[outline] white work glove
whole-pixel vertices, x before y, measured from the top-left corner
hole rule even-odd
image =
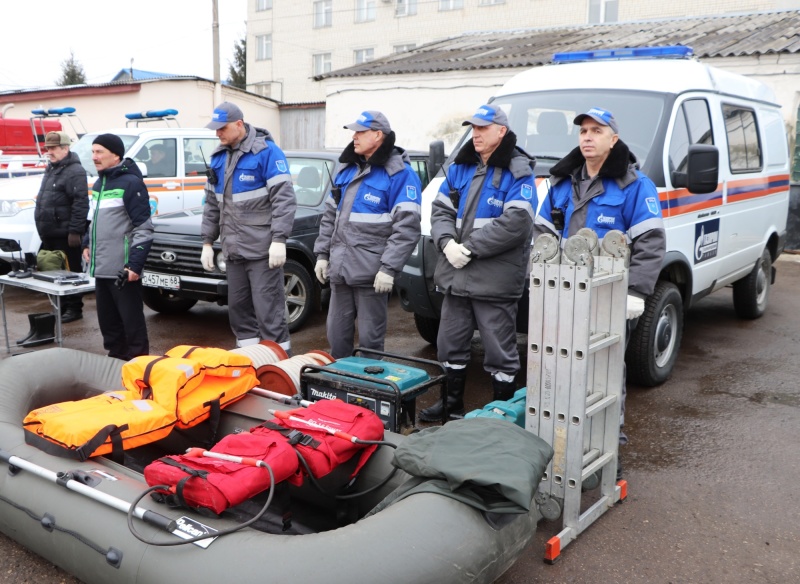
[[[374,286],[375,292],[379,294],[386,293],[390,293],[392,290],[394,280],[393,276],[390,276],[380,271],[376,275],[374,282]]]
[[[456,269],[460,269],[466,266],[471,259],[470,257],[470,251],[463,245],[455,242],[455,240],[450,240],[445,246],[443,250],[450,264]]]
[[[204,269],[210,272],[214,270],[214,251],[212,246],[208,244],[204,244],[201,254],[201,263]]]
[[[626,316],[627,320],[635,319],[642,315],[644,311],[645,305],[644,299],[628,294],[627,297],[627,314]]]
[[[286,261],[286,247],[285,243],[273,241],[270,245],[268,252],[269,258],[269,268],[272,269],[282,267]]]
[[[329,264],[328,260],[324,259],[318,259],[315,265],[314,271],[319,282],[323,284],[327,281],[329,277],[328,268]]]

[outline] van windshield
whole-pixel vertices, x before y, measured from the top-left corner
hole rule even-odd
[[[511,129],[517,136],[517,144],[537,159],[537,175],[548,174],[549,168],[578,145],[578,127],[573,124],[574,117],[594,107],[601,107],[612,112],[619,125],[621,140],[627,144],[638,160],[640,167],[644,167],[656,137],[668,97],[660,93],[606,90],[583,90],[544,91],[499,97],[493,101],[493,105],[499,105],[508,115]],[[467,133],[452,152],[456,153],[463,143],[471,137],[471,131]]]

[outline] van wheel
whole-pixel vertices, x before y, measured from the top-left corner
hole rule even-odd
[[[628,380],[639,385],[651,387],[661,384],[668,379],[676,362],[683,333],[683,306],[681,294],[673,282],[659,281],[655,287],[654,293],[646,299],[645,309],[629,341],[626,354],[627,374]]]
[[[772,259],[769,250],[765,249],[760,258],[749,275],[733,284],[733,298],[734,308],[738,316],[745,319],[755,319],[760,317],[764,314],[768,303],[772,279]]]
[[[179,314],[187,312],[197,303],[197,299],[184,298],[176,295],[168,290],[146,287],[142,287],[142,294],[144,304],[154,311],[164,314]]]
[[[314,291],[313,282],[309,273],[302,264],[294,260],[288,259],[283,267],[284,273],[284,286],[286,301],[288,309],[288,328],[291,333],[300,329],[306,321],[311,313],[313,308]]]
[[[414,312],[414,318],[417,330],[422,338],[427,342],[433,345],[436,345],[440,321],[439,319],[424,317]]]

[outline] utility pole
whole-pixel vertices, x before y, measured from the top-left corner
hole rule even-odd
[[[214,65],[213,72],[214,77],[213,79],[216,84],[220,84],[220,60],[219,35],[218,0],[212,0],[212,23],[213,51],[213,61]]]

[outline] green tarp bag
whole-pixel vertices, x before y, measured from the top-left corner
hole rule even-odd
[[[37,255],[36,262],[38,271],[48,271],[65,269],[70,270],[66,255],[63,251],[57,250],[40,250]]]

